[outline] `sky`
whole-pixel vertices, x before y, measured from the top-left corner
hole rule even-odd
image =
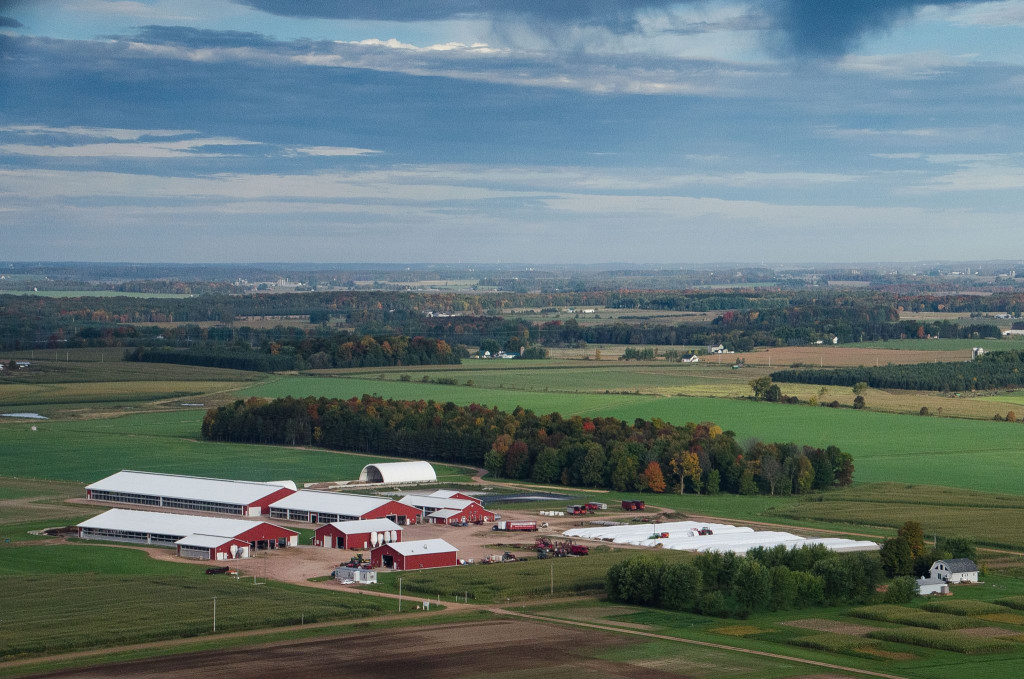
[[[0,0],[0,259],[11,261],[265,262],[771,263],[1018,259],[1024,227],[1024,0],[922,2],[915,0],[292,0]]]

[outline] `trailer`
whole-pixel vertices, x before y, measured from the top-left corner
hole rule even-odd
[[[586,509],[592,512],[598,510],[607,510],[609,506],[605,503],[589,502],[585,504]]]
[[[503,531],[538,531],[538,526],[537,522],[531,521],[498,521],[492,528],[492,530]]]
[[[629,511],[640,511],[645,509],[645,501],[641,500],[623,500],[621,503],[622,510]]]
[[[593,510],[588,503],[588,505],[571,505],[566,507],[566,513],[570,515],[583,515],[593,513]]]

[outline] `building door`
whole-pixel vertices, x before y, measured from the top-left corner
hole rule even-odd
[[[382,557],[382,563],[385,568],[394,568],[394,558],[392,555],[384,554]]]
[[[333,536],[329,535],[325,535],[323,539],[322,546],[328,548],[332,548]]]

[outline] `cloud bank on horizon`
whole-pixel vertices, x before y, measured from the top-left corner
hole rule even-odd
[[[1019,113],[1024,87],[1024,0],[844,0],[579,0],[575,2],[456,0],[446,3],[247,0],[219,4],[190,0],[71,0],[59,12],[43,3],[7,2],[0,5],[0,100],[0,208],[13,259],[256,261],[634,261],[638,262],[884,260],[1005,256],[1024,205],[1024,144]]]

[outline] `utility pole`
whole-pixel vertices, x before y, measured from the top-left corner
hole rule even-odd
[[[216,604],[217,598],[213,596],[213,631],[215,634],[216,630]]]
[[[550,592],[553,596],[553,561],[550,565]]]
[[[402,602],[402,579],[400,576],[399,581],[399,598],[398,611],[401,612]]]

